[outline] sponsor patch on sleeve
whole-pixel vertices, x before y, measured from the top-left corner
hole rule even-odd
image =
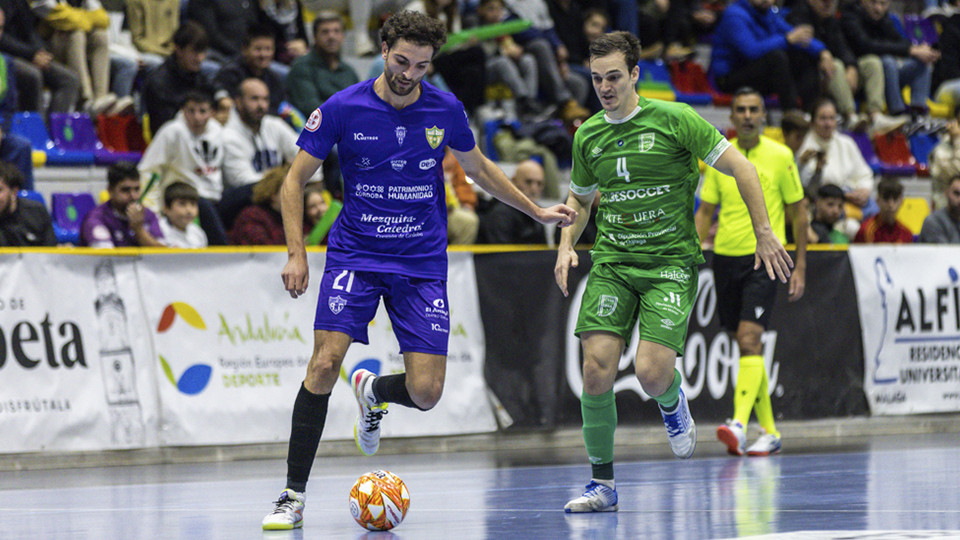
[[[317,130],[320,126],[322,121],[322,114],[319,108],[313,111],[310,116],[304,127],[307,131],[313,132]]]

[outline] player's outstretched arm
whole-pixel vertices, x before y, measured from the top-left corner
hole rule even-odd
[[[764,265],[770,279],[779,278],[783,284],[787,282],[793,263],[782,244],[772,231],[766,209],[763,193],[755,168],[735,147],[729,146],[713,165],[719,171],[735,178],[740,193],[748,209],[757,241],[754,269]]]
[[[575,246],[587,224],[590,216],[589,209],[596,193],[590,196],[579,196],[572,192],[568,196],[566,203],[576,214],[576,218],[570,227],[562,229],[558,249],[557,260],[555,266],[555,279],[557,284],[564,296],[568,296],[568,274],[569,268],[578,266],[578,256],[575,251]]]
[[[307,292],[309,274],[304,243],[303,226],[303,191],[307,180],[312,177],[323,162],[300,149],[294,160],[280,190],[281,204],[281,211],[288,253],[288,260],[282,272],[283,285],[293,299]]]
[[[562,204],[552,206],[548,208],[542,208],[531,201],[513,184],[497,166],[480,152],[479,148],[475,145],[473,149],[467,152],[461,152],[450,148],[467,176],[474,180],[480,187],[501,201],[523,212],[539,222],[545,224],[557,223],[561,227],[567,227],[577,218],[576,214],[569,206]]]

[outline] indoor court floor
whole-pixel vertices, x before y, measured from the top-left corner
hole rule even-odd
[[[580,492],[590,473],[580,450],[504,451],[320,458],[316,461],[308,492],[304,529],[287,532],[261,532],[260,522],[283,487],[284,461],[279,459],[193,464],[0,472],[0,539],[192,539],[401,539],[405,540],[540,539],[694,539],[739,537],[796,538],[960,538],[960,433],[864,437],[826,443],[785,444],[784,454],[765,458],[728,458],[709,431],[701,434],[696,456],[687,462],[670,458],[666,441],[621,452],[616,467],[620,505],[619,513],[564,515],[562,505]],[[401,526],[388,533],[367,533],[351,519],[346,501],[349,490],[358,475],[381,467],[402,476],[411,493],[411,508]]]

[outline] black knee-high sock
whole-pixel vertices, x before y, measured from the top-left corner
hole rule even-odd
[[[390,375],[380,376],[375,379],[373,385],[373,393],[376,400],[380,402],[396,403],[407,407],[425,410],[415,404],[410,396],[405,384],[406,377],[404,373]]]
[[[309,392],[302,384],[295,401],[292,418],[292,427],[288,450],[288,459],[287,488],[301,493],[305,491],[305,487],[315,458],[324,425],[328,407],[329,393],[320,395]]]

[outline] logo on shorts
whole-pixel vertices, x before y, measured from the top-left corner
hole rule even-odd
[[[759,320],[765,311],[763,307],[757,305],[754,309],[755,314],[755,318]]]
[[[443,299],[441,298],[436,298],[432,303],[436,308],[443,309],[445,308],[445,304]]]
[[[667,297],[663,297],[663,301],[669,304],[674,305],[679,307],[681,304],[681,296],[678,294],[673,292],[669,292]]]
[[[311,114],[307,122],[304,127],[307,131],[313,132],[317,130],[320,126],[322,122],[322,114],[319,109],[315,109]]]
[[[445,130],[441,129],[436,126],[425,129],[426,139],[431,148],[436,149],[441,143],[443,141]]]
[[[673,330],[676,325],[672,320],[664,318],[662,318],[661,321],[661,327],[664,329],[669,330]]]
[[[602,317],[606,317],[610,315],[615,311],[618,304],[618,297],[610,295],[601,295],[598,310],[598,316]]]
[[[639,135],[639,152],[646,152],[653,148],[655,141],[655,133],[644,133]]]
[[[436,323],[431,323],[431,330],[437,332],[445,333],[449,333],[450,332],[441,325]]]
[[[347,303],[347,300],[338,295],[339,296],[330,297],[328,300],[328,306],[332,313],[336,315],[340,313]]]

